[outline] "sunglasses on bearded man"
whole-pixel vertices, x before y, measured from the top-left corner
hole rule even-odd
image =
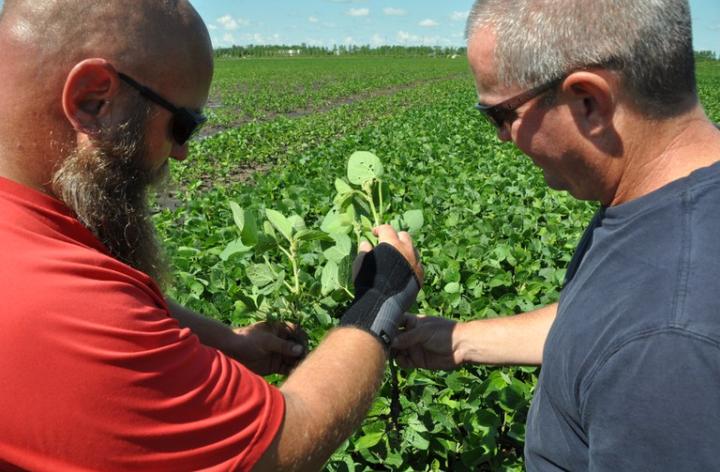
[[[139,83],[124,73],[119,72],[118,77],[139,92],[141,96],[159,105],[172,113],[173,117],[172,126],[172,136],[176,143],[181,146],[198,133],[207,120],[203,114],[197,113],[185,107],[177,107],[151,89]]]

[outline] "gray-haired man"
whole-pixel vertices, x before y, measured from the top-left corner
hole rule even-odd
[[[410,367],[453,368],[465,362],[493,364],[543,364],[528,421],[525,450],[527,470],[719,470],[720,460],[712,439],[720,436],[720,299],[717,282],[720,278],[720,133],[704,113],[696,93],[689,5],[685,0],[535,0],[517,1],[479,0],[473,5],[468,24],[468,55],[477,85],[480,109],[495,124],[500,140],[511,141],[540,167],[550,188],[567,191],[578,199],[599,201],[602,206],[587,229],[570,264],[558,304],[517,316],[461,323],[435,318],[409,318],[407,333],[395,340],[401,364]]]

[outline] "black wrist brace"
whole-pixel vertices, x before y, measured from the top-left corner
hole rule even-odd
[[[354,325],[366,330],[377,336],[388,348],[397,333],[399,324],[404,314],[414,302],[420,288],[414,272],[407,260],[391,244],[381,243],[365,256],[355,282],[355,300],[339,321],[341,326]]]

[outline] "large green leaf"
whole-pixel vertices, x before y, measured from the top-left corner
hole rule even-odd
[[[275,210],[270,209],[266,209],[266,216],[274,228],[280,232],[288,241],[291,241],[293,232],[293,222],[287,218],[279,212]]]
[[[347,168],[347,176],[350,183],[361,186],[370,181],[380,179],[383,174],[383,167],[379,158],[373,153],[365,151],[357,151],[351,155],[348,161]]]
[[[406,211],[403,215],[403,219],[406,225],[409,232],[414,233],[418,232],[424,225],[424,219],[422,210],[419,209]]]
[[[221,260],[226,261],[234,254],[242,253],[246,253],[252,250],[253,248],[244,244],[241,238],[238,238],[230,243],[222,252],[219,256]]]
[[[321,288],[322,295],[326,295],[340,288],[339,279],[339,271],[338,264],[332,260],[328,260],[322,271],[321,281],[322,289]]]
[[[356,450],[368,449],[371,448],[380,442],[385,434],[386,433],[382,432],[373,432],[366,434],[358,439],[354,444]]]
[[[229,204],[231,209],[234,221],[240,232],[242,232],[244,228],[245,224],[245,214],[243,209],[235,202],[231,201]]]
[[[267,264],[253,264],[246,269],[246,275],[254,286],[260,288],[264,287],[276,281],[276,276]]]

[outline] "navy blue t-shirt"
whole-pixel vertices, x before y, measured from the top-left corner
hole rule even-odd
[[[528,471],[720,471],[720,161],[631,202],[600,210],[585,233],[568,268],[566,283],[561,293],[557,317],[546,340],[541,373],[528,418],[525,452]]]

